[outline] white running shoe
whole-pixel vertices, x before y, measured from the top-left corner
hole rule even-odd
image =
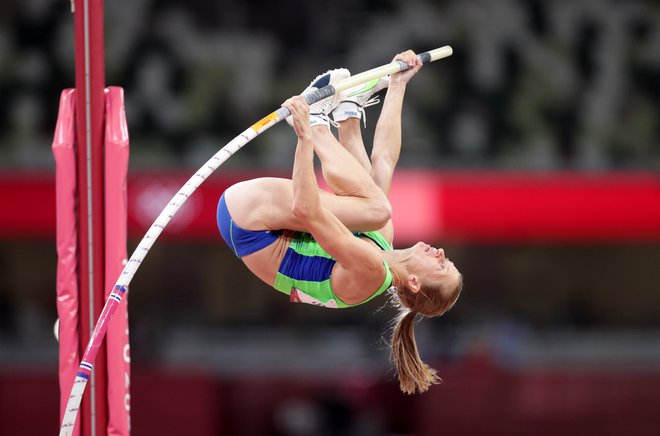
[[[343,121],[349,118],[362,118],[366,127],[366,117],[364,108],[378,104],[380,101],[379,97],[371,98],[374,94],[389,86],[389,76],[378,79],[375,79],[366,83],[351,88],[340,93],[339,100],[340,102],[332,113],[333,118],[335,122]]]
[[[329,115],[337,106],[340,100],[340,95],[337,93],[310,105],[310,125],[313,126],[321,124],[329,126],[330,122]],[[339,81],[350,77],[350,71],[344,68],[330,70],[316,77],[304,91],[300,95],[306,95],[311,93],[330,84],[333,84]],[[292,117],[290,116],[285,119],[289,125],[293,125]]]

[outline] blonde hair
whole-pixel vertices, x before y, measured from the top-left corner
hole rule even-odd
[[[395,318],[390,341],[391,355],[396,368],[401,390],[407,394],[427,391],[431,385],[442,382],[436,371],[421,360],[414,335],[414,324],[418,315],[432,317],[441,315],[448,311],[455,303],[462,289],[463,284],[462,275],[459,275],[458,281],[451,290],[447,290],[447,285],[423,285],[417,294],[403,286],[394,288],[391,293],[394,304],[399,307],[399,315]]]

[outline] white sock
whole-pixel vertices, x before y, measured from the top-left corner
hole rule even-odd
[[[313,127],[319,125],[324,125],[330,128],[330,121],[328,116],[323,114],[310,114],[310,126]],[[293,128],[293,118],[290,114],[286,119],[286,122]]]
[[[319,114],[310,114],[310,126],[313,127],[319,125],[324,125],[328,127],[329,129],[329,119],[327,115]]]

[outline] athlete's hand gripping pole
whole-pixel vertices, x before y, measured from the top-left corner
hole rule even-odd
[[[105,304],[94,329],[78,369],[65,411],[60,430],[60,436],[71,436],[76,421],[82,397],[98,351],[117,306],[128,291],[128,286],[139,266],[161,232],[192,193],[221,165],[236,152],[260,134],[289,116],[289,109],[280,108],[251,126],[223,147],[196,172],[174,196],[152,224],[128,261]],[[410,67],[405,62],[396,61],[353,76],[332,85],[328,85],[306,96],[307,103],[311,104],[341,91],[384,76],[406,70]],[[449,45],[417,55],[424,64],[450,56],[453,50]]]
[[[325,98],[352,87],[392,74],[407,70],[409,67],[404,61],[394,61],[389,64],[374,68],[352,76],[338,82],[334,85],[328,85],[313,92],[306,95],[305,98],[308,104],[312,104]],[[423,64],[429,63],[449,56],[454,52],[450,46],[444,46],[440,48],[418,54],[417,56]],[[277,120],[270,124],[267,128],[277,123],[290,115],[289,109],[281,108],[263,119],[263,121],[272,116],[277,116]]]

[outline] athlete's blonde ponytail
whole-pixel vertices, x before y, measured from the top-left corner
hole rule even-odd
[[[411,394],[428,390],[431,385],[441,382],[435,371],[422,361],[419,355],[414,335],[414,324],[417,313],[405,308],[399,314],[392,332],[391,343],[391,354],[396,368],[401,390],[407,394]]]
[[[418,315],[430,316],[440,316],[452,307],[458,298],[462,288],[462,276],[459,276],[459,280],[453,289],[448,292],[441,286],[434,287],[422,286],[419,292],[414,293],[403,287],[393,289],[392,298],[399,309],[399,313],[395,321],[390,341],[391,355],[396,368],[401,390],[407,394],[427,391],[431,385],[442,382],[436,371],[421,360],[417,347],[414,334],[414,324]]]

